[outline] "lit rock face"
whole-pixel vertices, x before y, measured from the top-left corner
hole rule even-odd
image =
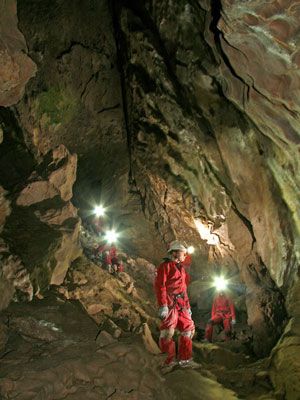
[[[18,11],[19,25],[26,38],[31,56],[38,65],[38,75],[27,85],[26,94],[15,112],[32,153],[39,159],[62,143],[78,155],[80,168],[77,189],[77,201],[87,200],[90,189],[104,193],[105,201],[114,208],[125,209],[118,219],[127,229],[129,240],[127,244],[140,255],[159,258],[161,247],[176,237],[197,245],[195,276],[210,273],[212,263],[240,276],[245,288],[249,323],[253,330],[255,352],[259,355],[266,355],[279,338],[285,316],[285,299],[289,315],[294,317],[287,326],[282,340],[272,354],[273,381],[284,390],[285,378],[279,367],[288,361],[292,372],[295,360],[289,352],[290,336],[296,350],[299,335],[296,321],[299,305],[291,296],[299,265],[299,118],[299,42],[298,33],[299,7],[295,1],[207,1],[116,1],[111,9],[106,1],[86,2],[84,6],[46,3],[42,0],[31,2],[20,2]],[[44,175],[29,163],[22,165],[24,185],[16,190],[14,186],[20,183],[20,168],[15,168],[11,174],[2,168],[8,187],[1,185],[14,193],[11,215],[6,220],[17,221],[16,210],[30,212],[30,224],[50,230],[41,239],[46,248],[56,248],[48,266],[45,260],[42,270],[35,269],[34,282],[39,282],[45,271],[55,271],[53,280],[48,273],[43,282],[60,282],[65,272],[64,253],[56,225],[76,220],[76,213],[68,201],[71,195],[70,185],[62,179],[73,171],[72,165],[62,172],[49,171],[48,165],[56,163],[52,154]],[[212,230],[221,242],[215,247],[200,239],[192,218],[212,223]],[[25,240],[11,236],[9,246],[20,251]],[[29,261],[24,251],[21,259],[27,269]],[[77,235],[75,225],[71,229],[75,236],[69,240],[71,244]],[[43,256],[31,251],[34,259]],[[4,234],[9,238],[8,223]],[[122,78],[116,67],[118,61]],[[1,125],[0,141],[4,135]]]
[[[36,66],[32,60],[27,55],[26,43],[22,34],[18,29],[17,22],[18,24],[16,5],[16,1],[12,0],[7,1],[1,0],[0,5],[1,12],[0,23],[0,106],[10,106],[18,102],[21,98],[24,92],[25,86],[29,79],[36,74]]]
[[[33,153],[38,156],[44,154],[62,143],[73,153],[78,154],[78,178],[74,188],[75,201],[84,216],[100,201],[112,211],[119,227],[124,233],[127,248],[142,256],[150,258],[155,254],[159,260],[160,239],[152,223],[147,222],[141,209],[139,196],[136,194],[134,185],[129,186],[130,176],[130,164],[127,144],[120,77],[117,65],[118,59],[113,24],[109,2],[103,1],[79,3],[73,2],[71,6],[64,4],[50,4],[41,0],[29,3],[19,2],[18,7],[19,26],[26,38],[30,54],[38,66],[37,76],[30,81],[26,94],[17,107],[20,124],[25,131],[26,139]]]
[[[147,210],[153,210],[151,217],[155,220],[163,238],[169,238],[173,231],[177,237],[196,241],[203,254],[208,249],[189,229],[195,232],[192,217],[212,220],[214,232],[220,237],[220,244],[211,251],[214,262],[223,266],[238,265],[240,276],[247,289],[246,293],[250,324],[254,333],[254,346],[256,354],[266,354],[278,338],[285,315],[283,296],[278,288],[285,291],[295,275],[297,262],[294,255],[296,250],[297,222],[295,218],[295,202],[288,204],[284,199],[285,193],[297,198],[297,175],[293,179],[293,194],[288,186],[283,190],[278,181],[286,172],[280,173],[282,163],[293,163],[293,169],[297,171],[294,142],[287,139],[287,145],[278,148],[274,132],[274,142],[266,137],[265,128],[243,104],[233,100],[223,88],[231,87],[236,80],[240,83],[230,68],[219,43],[222,37],[216,25],[220,18],[220,5],[214,10],[205,10],[206,3],[200,7],[184,2],[171,3],[151,1],[142,6],[135,2],[130,2],[129,8],[117,8],[124,44],[128,47],[124,59],[128,114],[131,129],[132,161],[133,174]],[[203,258],[200,268],[204,271],[211,270]],[[234,14],[235,5],[226,7]],[[262,336],[267,339],[267,345],[260,340]],[[257,114],[262,106],[258,105]]]
[[[124,217],[118,218],[128,230],[133,249],[150,258],[160,256],[161,240],[165,244],[176,237],[197,245],[197,276],[211,271],[210,261],[227,268],[231,273],[239,271],[242,282],[247,287],[246,300],[257,354],[267,354],[278,337],[285,314],[283,300],[297,273],[299,252],[299,224],[298,220],[299,170],[296,143],[298,97],[295,93],[298,87],[297,52],[292,41],[297,39],[294,27],[297,9],[294,3],[225,2],[153,1],[114,2],[115,6],[110,9],[105,1],[78,8],[74,2],[71,8],[63,5],[56,7],[39,1],[29,4],[21,1],[18,11],[20,26],[27,40],[31,56],[38,65],[39,73],[29,84],[23,101],[17,105],[18,117],[32,151],[39,157],[62,142],[79,156],[79,172],[78,189],[99,187],[114,208],[124,208]],[[214,247],[201,240],[193,222],[195,217],[211,224],[221,243]],[[290,25],[286,39],[278,36],[279,27],[286,22]],[[120,62],[121,81],[116,67],[117,54]],[[282,18],[278,22],[278,7],[282,7]],[[88,191],[78,190],[78,196],[87,195]],[[58,26],[57,34],[53,34],[53,25]],[[290,83],[293,90],[283,90]],[[99,24],[99,14],[104,22]],[[267,346],[262,340],[268,338]],[[128,186],[128,164],[130,169]]]
[[[63,285],[59,287],[58,291],[68,299],[80,301],[86,311],[101,329],[108,331],[113,337],[118,338],[123,332],[136,332],[140,327],[142,322],[146,322],[152,328],[152,332],[156,332],[159,325],[159,321],[156,317],[156,305],[153,299],[153,295],[149,293],[149,283],[153,283],[153,270],[154,266],[141,259],[134,260],[123,255],[125,263],[125,272],[119,273],[117,279],[106,271],[100,266],[93,263],[84,257],[79,258],[72,266],[69,270]],[[135,280],[130,274],[134,271]],[[150,271],[152,272],[151,277],[149,275]]]
[[[247,195],[255,187],[254,193],[261,194],[259,200],[268,210],[262,218],[254,203],[247,208],[257,242],[259,252],[264,262],[269,268],[272,277],[280,287],[288,282],[288,278],[296,272],[293,260],[283,266],[281,261],[290,259],[287,254],[292,247],[293,238],[299,234],[299,161],[299,150],[297,146],[300,142],[298,113],[300,104],[299,99],[300,80],[299,63],[299,4],[295,1],[272,1],[267,3],[253,2],[223,1],[215,3],[215,9],[210,10],[209,2],[202,2],[206,11],[214,13],[217,26],[213,26],[213,33],[218,37],[219,57],[215,54],[220,65],[218,69],[220,76],[219,81],[225,96],[238,106],[254,123],[259,131],[259,153],[264,159],[262,166],[265,171],[262,175],[259,167],[261,163],[253,161],[254,169],[253,178],[259,181],[254,184],[247,178],[248,188]],[[205,37],[209,44],[213,38],[212,33],[206,28]],[[281,197],[283,204],[279,207],[276,197]],[[293,249],[297,252],[299,244],[295,243]],[[257,191],[260,185],[264,190]]]

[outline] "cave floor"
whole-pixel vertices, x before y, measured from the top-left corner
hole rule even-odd
[[[29,304],[13,304],[1,314],[1,319],[8,328],[8,340],[5,348],[0,355],[0,398],[21,400],[38,399],[44,400],[65,399],[69,400],[98,399],[136,400],[143,399],[184,399],[188,400],[199,399],[211,400],[244,399],[275,399],[266,369],[265,360],[254,361],[245,354],[235,352],[223,344],[204,344],[194,341],[195,360],[202,365],[198,370],[176,368],[165,375],[161,373],[162,356],[149,353],[145,348],[140,334],[127,333],[117,339],[104,332],[99,333],[97,324],[86,314],[79,302],[66,300],[53,294],[42,300],[35,300]]]

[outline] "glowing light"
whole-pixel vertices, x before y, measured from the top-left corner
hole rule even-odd
[[[192,246],[189,246],[187,249],[187,253],[189,254],[193,254],[195,250],[196,249]]]
[[[117,238],[118,240],[119,234],[114,230],[110,230],[105,233],[105,239],[108,243],[112,243],[116,242]]]
[[[211,233],[210,232],[210,227],[204,224],[199,220],[195,219],[194,221],[197,229],[199,233],[201,238],[204,240],[208,240],[209,237]]]
[[[220,276],[219,277],[215,277],[214,281],[214,285],[215,287],[218,291],[222,291],[226,289],[227,287],[227,281],[224,277]]]
[[[99,205],[95,207],[94,210],[94,214],[98,217],[103,216],[105,213],[105,208],[101,205]]]
[[[219,236],[211,232],[211,230],[212,226],[210,224],[206,225],[202,223],[199,219],[194,219],[194,222],[197,229],[201,238],[207,242],[207,244],[211,245],[215,245],[219,244]]]
[[[212,245],[216,245],[220,243],[219,236],[215,234],[211,234],[208,240],[207,239],[207,244]]]

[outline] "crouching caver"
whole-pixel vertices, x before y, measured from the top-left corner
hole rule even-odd
[[[165,259],[165,261],[158,266],[155,282],[155,288],[157,299],[159,306],[159,316],[162,320],[160,328],[160,334],[159,345],[162,352],[167,354],[167,358],[164,364],[170,364],[175,361],[176,355],[176,349],[173,337],[176,328],[180,333],[178,347],[178,357],[180,365],[188,364],[192,359],[192,339],[195,328],[194,323],[191,317],[191,312],[190,305],[187,293],[186,274],[183,264],[186,253],[186,248],[178,241],[172,242],[168,251],[170,258]]]
[[[232,300],[229,295],[222,290],[220,290],[215,297],[213,302],[211,314],[211,318],[208,323],[206,327],[205,334],[205,341],[212,342],[213,333],[213,329],[214,325],[223,325],[225,333],[225,339],[226,341],[230,340],[232,328],[231,326],[235,324],[236,322],[235,312],[235,308]]]
[[[120,262],[117,255],[117,250],[115,246],[107,244],[102,244],[104,245],[97,246],[96,251],[97,256],[102,263],[104,268],[110,273],[116,273],[123,272],[124,270],[123,264],[121,260]]]

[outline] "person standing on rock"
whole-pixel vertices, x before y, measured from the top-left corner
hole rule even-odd
[[[102,244],[97,246],[95,250],[96,256],[96,258],[100,260],[105,270],[106,270],[110,273],[116,273],[123,272],[124,270],[123,263],[118,258],[117,254],[117,250],[114,244],[104,243]]]
[[[223,325],[225,333],[225,339],[226,341],[230,340],[231,336],[232,329],[232,325],[235,325],[236,321],[235,310],[234,303],[230,297],[224,290],[220,290],[215,297],[212,305],[211,318],[208,323],[205,330],[205,342],[212,342],[213,330],[214,325]]]
[[[187,292],[186,273],[183,264],[186,254],[186,249],[184,245],[177,241],[173,241],[168,250],[169,257],[164,260],[158,267],[154,285],[159,309],[159,316],[162,320],[160,331],[159,345],[162,352],[167,354],[166,365],[176,364],[176,349],[173,337],[176,328],[180,332],[178,350],[178,358],[180,366],[194,366],[192,360],[192,338],[195,330],[195,326],[191,316],[191,310]]]

